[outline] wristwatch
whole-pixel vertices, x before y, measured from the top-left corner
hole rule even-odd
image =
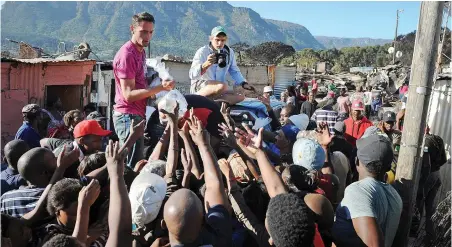
[[[248,83],[245,81],[244,80],[241,84],[242,87],[246,84]]]

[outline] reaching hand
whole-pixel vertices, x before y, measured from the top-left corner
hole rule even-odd
[[[228,106],[225,102],[222,102],[220,111],[223,116],[229,116],[230,114],[231,109]]]
[[[255,91],[255,88],[246,82],[242,85],[243,90],[244,89],[250,91]]]
[[[257,136],[249,134],[244,131],[237,128],[236,127],[236,131],[235,135],[238,139],[250,152],[255,153],[260,149],[262,149],[263,132],[263,128],[260,128]]]
[[[184,169],[184,172],[191,172],[192,166],[193,168],[193,163],[191,159],[191,156],[187,153],[186,153],[184,148],[182,148],[181,151],[181,161],[183,165]]]
[[[225,142],[229,147],[233,148],[237,148],[237,141],[232,130],[230,130],[226,124],[222,123],[218,125],[220,129],[219,128],[220,135],[224,137]]]
[[[204,144],[208,144],[209,142],[209,137],[207,131],[204,130],[202,126],[201,121],[195,116],[191,116],[191,120],[189,121],[188,122],[190,129],[189,133],[190,133],[191,136],[194,143],[198,146],[200,146]]]
[[[163,237],[161,238],[157,238],[153,243],[151,246],[152,247],[169,247],[171,246],[170,243],[169,239],[167,237]]]
[[[107,145],[105,154],[107,162],[107,166],[108,172],[111,178],[114,175],[119,176],[123,176],[124,172],[124,160],[126,157],[128,153],[128,148],[124,148],[122,152],[120,154],[119,151],[119,144],[120,143],[116,142],[114,144],[112,140],[110,140],[108,145]]]
[[[91,206],[96,200],[98,197],[100,193],[100,186],[98,180],[94,179],[92,179],[88,186],[84,186],[80,192],[79,193],[78,202],[80,205],[83,204],[87,204],[87,206]]]
[[[174,108],[173,112],[168,112],[164,109],[160,109],[160,112],[164,114],[166,119],[168,120],[168,123],[173,125],[177,123],[178,117],[179,108],[179,104],[177,102],[175,109]]]
[[[266,98],[262,96],[258,96],[258,100],[266,106],[270,106],[270,98]]]
[[[189,128],[188,121],[186,121],[183,126],[178,132],[181,137],[181,138],[185,139],[183,138],[189,138],[190,135],[189,132],[190,129]]]
[[[139,137],[144,136],[145,126],[146,119],[145,121],[144,119],[141,121],[136,125],[135,126],[134,121],[133,118],[130,127],[130,135],[135,137]]]
[[[147,163],[148,161],[144,159],[139,161],[138,161],[135,166],[134,169],[134,171],[138,173],[141,172],[141,171]]]
[[[255,132],[247,125],[248,124],[242,123],[242,125],[249,135],[252,135],[253,137],[255,136]]]
[[[229,163],[226,159],[222,158],[223,159],[218,160],[219,167],[221,171],[226,178],[229,178],[230,176],[231,168]]]
[[[235,134],[235,136],[243,145],[248,146],[253,138],[255,137],[255,134],[253,133],[249,133],[240,129],[236,127],[235,130],[234,136]]]
[[[317,140],[319,144],[326,147],[327,146],[331,143],[333,136],[330,135],[329,129],[327,124],[323,122],[324,123],[320,123],[316,131],[317,132],[316,134]]]
[[[67,151],[67,145],[64,145],[62,150],[58,156],[57,161],[57,168],[60,169],[65,170],[68,168],[77,161],[79,160],[80,152],[80,150],[75,148],[72,150],[68,152]]]
[[[173,80],[163,80],[162,82],[162,86],[164,90],[169,91],[173,89],[174,89],[175,85],[175,81]]]

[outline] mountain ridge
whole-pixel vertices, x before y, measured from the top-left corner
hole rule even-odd
[[[362,47],[367,46],[382,45],[393,42],[389,39],[367,38],[369,37],[355,38],[338,37],[328,36],[317,35],[315,36],[314,36],[325,48],[330,49],[334,48],[339,49],[346,47],[353,47],[358,46]]]
[[[161,55],[167,53],[191,59],[197,49],[208,42],[208,37],[212,28],[218,25],[223,25],[228,32],[229,44],[240,42],[245,42],[252,46],[269,41],[280,41],[291,45],[297,50],[305,48],[323,49],[324,48],[312,35],[306,28],[300,25],[265,19],[252,9],[240,7],[234,7],[226,2],[6,2],[2,5],[1,14],[2,28],[1,33],[3,38],[20,39],[35,46],[41,45],[48,50],[56,50],[57,40],[77,44],[83,42],[88,42],[93,50],[102,57],[111,59],[119,47],[130,38],[129,26],[133,14],[146,11],[154,15],[156,22],[156,31],[151,42],[151,52],[155,55]],[[47,42],[43,37],[48,37]],[[7,48],[2,44],[3,49]]]
[[[71,47],[82,42],[88,42],[92,50],[103,59],[112,59],[117,50],[130,38],[129,26],[133,14],[146,11],[154,15],[156,22],[156,30],[150,48],[153,56],[162,55],[167,53],[191,59],[198,48],[206,44],[211,30],[214,26],[223,25],[227,30],[229,39],[228,44],[244,42],[252,46],[269,41],[277,41],[293,46],[297,51],[308,47],[317,50],[328,48],[313,36],[307,28],[302,25],[285,21],[275,20],[262,18],[258,13],[251,9],[243,7],[235,7],[224,1],[208,2],[62,2],[12,2],[8,1],[3,4],[1,9],[2,37],[2,51],[10,49],[16,45],[5,40],[5,38],[26,42],[32,45],[44,48],[47,53],[55,53],[59,42],[63,41]]]

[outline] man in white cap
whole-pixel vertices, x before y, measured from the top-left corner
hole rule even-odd
[[[273,94],[273,90],[271,86],[265,86],[263,90],[263,97],[266,99],[270,99],[270,98]]]
[[[198,49],[193,59],[192,65],[189,72],[189,76],[191,80],[191,93],[195,93],[207,97],[224,100],[230,104],[235,104],[244,100],[244,96],[233,94],[233,89],[229,87],[226,78],[227,71],[235,82],[235,86],[241,85],[245,89],[255,91],[254,87],[250,86],[242,75],[237,64],[234,51],[225,44],[227,41],[227,36],[226,31],[222,26],[218,26],[212,29],[210,38],[209,39],[210,43]]]

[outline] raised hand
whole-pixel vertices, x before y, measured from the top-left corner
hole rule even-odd
[[[222,123],[218,125],[220,134],[224,139],[226,144],[230,147],[232,148],[236,148],[237,146],[237,141],[235,137],[233,132],[229,128],[226,124]]]
[[[226,159],[222,158],[223,159],[218,160],[218,164],[220,168],[221,171],[226,178],[229,178],[231,174],[231,168],[229,163]],[[232,176],[233,178],[233,175]]]
[[[88,186],[84,186],[80,192],[79,191],[78,203],[81,204],[85,204],[90,207],[96,200],[98,197],[100,193],[100,185],[97,179],[92,179]]]
[[[112,176],[114,175],[119,176],[123,176],[124,172],[124,160],[126,157],[128,153],[128,148],[124,148],[121,153],[120,151],[119,153],[119,144],[120,143],[116,142],[114,144],[112,140],[110,140],[108,145],[107,146],[105,154],[107,163],[107,167],[109,175]]]
[[[230,114],[230,110],[231,110],[225,102],[222,102],[220,111],[223,116],[226,116],[224,115],[228,116]]]
[[[191,156],[187,154],[184,148],[182,148],[181,151],[181,161],[183,165],[184,169],[184,172],[191,172],[193,165],[193,163],[191,159]]]
[[[209,137],[207,131],[203,129],[201,122],[196,116],[191,116],[191,119],[193,120],[188,121],[189,127],[190,127],[190,131],[189,132],[191,136],[194,143],[199,146],[201,145],[208,144],[209,142]]]
[[[181,129],[178,130],[178,132],[181,137],[181,138],[186,139],[184,138],[189,138],[190,134],[189,133],[190,128],[189,127],[188,121],[186,121]]]
[[[249,135],[254,136],[255,136],[255,132],[247,125],[248,124],[242,123],[242,125]]]
[[[262,96],[258,96],[258,100],[262,102],[260,103],[262,103],[267,106],[270,106],[270,98],[266,98]]]
[[[262,149],[263,132],[263,128],[260,128],[257,136],[253,135],[250,134],[244,131],[237,128],[236,129],[235,137],[240,141],[240,143],[244,145],[250,152],[255,153],[260,149]]]
[[[65,170],[68,168],[77,161],[79,160],[80,152],[80,150],[75,148],[72,150],[68,152],[67,151],[67,145],[64,145],[62,150],[58,156],[57,161],[57,168],[60,169]]]
[[[320,123],[316,131],[316,137],[319,144],[323,146],[327,146],[331,143],[333,136],[330,135],[329,129],[327,124],[323,122],[324,123]]]
[[[134,121],[133,118],[130,127],[130,135],[135,137],[139,137],[144,136],[145,126],[146,120],[144,120],[140,121],[136,126],[134,123]]]
[[[178,117],[179,108],[179,104],[177,102],[175,109],[174,108],[173,112],[168,112],[164,109],[160,109],[160,112],[164,114],[164,119],[167,119],[169,124],[173,124],[173,125],[177,123]]]
[[[135,166],[134,169],[135,172],[139,173],[144,167],[147,163],[148,161],[144,159],[139,161],[138,161]]]

